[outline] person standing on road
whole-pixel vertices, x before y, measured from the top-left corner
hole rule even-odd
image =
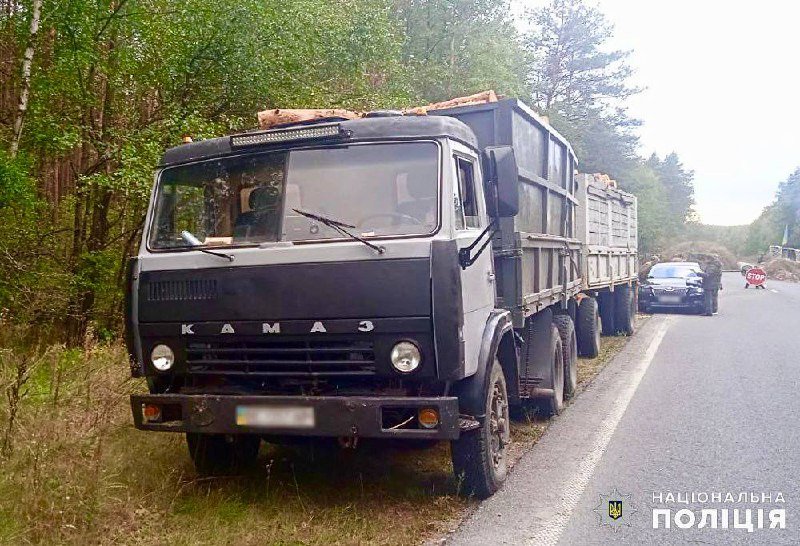
[[[721,288],[721,278],[722,270],[720,260],[711,259],[699,261],[704,271],[698,273],[702,280],[702,284],[704,292],[704,315],[711,316],[718,311],[718,305],[719,291]]]

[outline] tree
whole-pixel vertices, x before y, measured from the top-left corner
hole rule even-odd
[[[524,57],[510,13],[509,2],[492,0],[394,0],[398,15],[405,31],[405,42],[403,48],[403,61],[408,67],[416,95],[424,101],[439,101],[488,89],[514,96],[521,96],[525,93],[524,78]]]
[[[782,243],[784,233],[788,230],[788,239],[785,246],[800,248],[800,168],[797,168],[785,181],[780,184],[773,203],[766,207],[760,216],[750,225],[747,236],[746,248],[749,253],[756,255],[765,252],[769,246]]]
[[[618,50],[607,52],[604,47],[614,30],[599,10],[588,6],[581,0],[554,0],[546,6],[528,12],[528,19],[531,29],[524,37],[525,48],[529,56],[528,71],[528,80],[534,105],[545,113],[558,112],[569,119],[575,120],[587,117],[588,112],[598,107],[613,104],[639,91],[627,83],[632,71],[625,61],[631,52]]]
[[[666,191],[666,201],[669,220],[675,231],[684,224],[690,217],[694,203],[693,171],[685,169],[676,153],[672,152],[661,161],[655,153],[646,162],[659,176]]]
[[[21,74],[22,73],[21,89],[18,108],[14,123],[12,140],[10,146],[10,155],[13,157],[17,155],[20,140],[22,133],[24,118],[27,111],[30,88],[31,67],[35,51],[36,39],[38,32],[41,15],[42,0],[34,0],[33,3],[28,42],[23,58]]]
[[[646,163],[640,161],[620,175],[619,182],[621,188],[637,196],[638,238],[639,236],[638,247],[640,255],[646,257],[663,249],[666,245],[665,232],[664,227],[667,222],[667,212],[663,204],[666,198],[666,192],[657,173]]]
[[[572,144],[578,157],[581,170],[588,172],[605,172],[615,178],[637,166],[638,138],[632,130],[640,124],[628,116],[623,106],[623,100],[640,90],[627,82],[632,71],[626,63],[629,51],[607,51],[606,45],[614,30],[598,10],[585,4],[582,0],[553,0],[549,5],[528,12],[527,21],[530,26],[523,39],[527,57],[527,80],[533,105],[550,118],[551,122]]]

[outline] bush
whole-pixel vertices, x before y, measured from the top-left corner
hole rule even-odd
[[[718,243],[706,241],[687,241],[675,245],[666,250],[660,257],[662,261],[678,261],[690,254],[710,254],[718,256],[725,270],[738,270],[738,264],[737,257],[726,247]]]

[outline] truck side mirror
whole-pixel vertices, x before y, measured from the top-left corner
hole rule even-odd
[[[484,169],[487,180],[487,204],[489,214],[494,217],[502,218],[515,216],[519,209],[519,195],[518,191],[519,176],[513,148],[509,146],[487,147],[484,153]]]

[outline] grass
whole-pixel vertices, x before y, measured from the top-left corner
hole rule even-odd
[[[11,413],[11,390],[16,390],[18,397],[6,455],[0,462],[0,542],[18,544],[164,544],[413,544],[449,531],[476,503],[460,496],[451,472],[448,445],[443,443],[428,449],[412,449],[398,443],[361,441],[357,450],[334,450],[324,444],[289,447],[262,445],[258,466],[244,476],[199,480],[191,466],[182,436],[140,432],[132,428],[127,395],[144,388],[140,382],[128,379],[127,359],[121,345],[89,345],[83,352],[56,347],[0,350],[0,379],[7,395],[0,405],[0,429],[6,430]],[[530,416],[514,424],[513,460],[517,460],[544,432],[548,422]],[[596,359],[580,361],[579,381],[584,387],[625,343],[626,338],[605,338],[601,355]]]

